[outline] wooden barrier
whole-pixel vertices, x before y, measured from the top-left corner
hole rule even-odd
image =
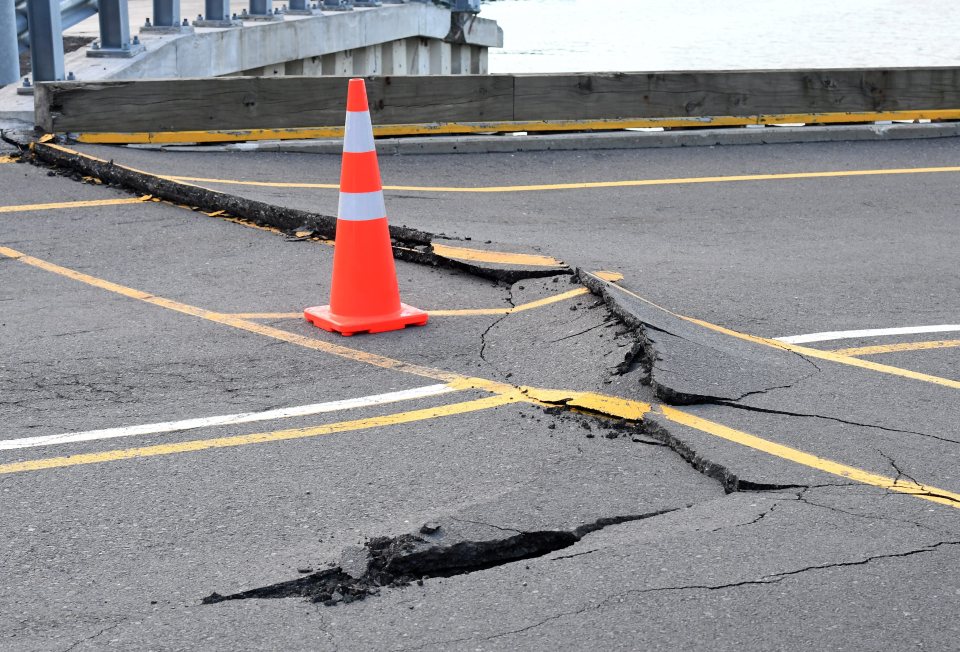
[[[372,116],[379,134],[466,133],[484,131],[617,129],[633,126],[685,127],[794,122],[859,122],[890,119],[960,119],[960,67],[923,68],[615,73],[530,75],[474,75],[369,77],[367,84]],[[225,77],[221,78],[96,82],[50,82],[39,84],[36,91],[36,123],[49,133],[82,133],[85,140],[99,142],[177,142],[338,136],[344,116],[346,80],[340,77]]]

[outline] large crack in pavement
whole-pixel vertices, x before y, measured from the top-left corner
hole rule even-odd
[[[663,309],[627,294],[612,292],[608,282],[577,267],[574,277],[604,302],[609,310],[636,334],[640,350],[634,355],[640,363],[657,398],[667,404],[682,405],[739,401],[750,396],[788,389],[822,372],[820,367],[803,355],[784,357],[780,351],[763,351],[725,335],[708,331],[685,321]]]
[[[146,172],[84,154],[51,142],[30,142],[29,147],[32,152],[31,162],[62,173],[76,181],[83,181],[84,175],[117,188],[158,198],[192,210],[215,214],[219,217],[280,230],[298,241],[307,238],[334,240],[336,231],[337,216],[289,208],[210,189]],[[507,283],[525,279],[573,273],[568,266],[558,261],[540,266],[528,266],[524,264],[488,263],[438,253],[433,246],[447,242],[468,240],[400,225],[389,224],[389,230],[394,256],[399,260],[432,266],[440,266]],[[22,143],[17,146],[26,149],[27,145]]]
[[[343,551],[339,565],[292,580],[228,595],[214,593],[202,599],[203,604],[213,604],[230,600],[300,597],[329,606],[357,601],[379,593],[382,588],[404,586],[430,578],[456,576],[542,556],[572,546],[588,535],[613,525],[648,519],[675,511],[680,508],[670,508],[646,513],[606,517],[565,530],[522,531],[489,524],[450,518],[445,523],[427,522],[417,532],[394,537],[379,537],[369,540],[363,547],[349,547]],[[496,531],[500,535],[483,540],[464,538],[456,527],[450,527],[453,522],[467,523]]]
[[[958,444],[953,439],[822,415],[762,408],[739,403],[748,397],[786,390],[823,372],[813,360],[793,350],[793,356],[783,356],[784,351],[759,352],[730,337],[702,331],[663,310],[610,292],[605,281],[577,269],[573,278],[598,295],[609,316],[601,322],[548,342],[554,344],[583,336],[616,321],[622,322],[633,340],[622,361],[610,372],[619,377],[634,373],[666,404],[683,405],[714,404],[731,408],[794,417],[824,419],[855,426],[918,435]],[[430,578],[462,575],[538,557],[572,546],[590,534],[616,524],[648,519],[681,509],[677,507],[644,513],[605,517],[568,529],[516,529],[450,517],[444,521],[426,523],[418,532],[370,539],[365,545],[345,548],[338,565],[299,578],[227,595],[214,592],[203,599],[204,605],[243,599],[300,597],[329,606],[362,600],[389,587],[401,587]],[[316,237],[333,237],[337,218],[288,209],[179,183],[106,162],[48,147],[34,150],[48,164],[65,165],[129,188],[211,210],[225,210],[239,217],[290,231],[306,231]],[[568,399],[542,400],[545,409],[570,416],[579,411],[651,439],[638,441],[667,446],[697,472],[718,482],[727,493],[798,490],[797,499],[815,508],[834,509],[805,499],[805,491],[816,486],[842,486],[789,483],[759,482],[742,478],[729,467],[710,458],[654,415],[641,421],[624,421],[622,416],[599,409],[585,409]],[[423,264],[442,265],[505,282],[569,273],[570,269],[508,270],[438,257],[431,250],[432,240],[442,236],[403,227],[390,227],[397,258]],[[645,589],[614,596],[663,591],[700,590],[712,591],[776,583],[805,572],[869,564],[874,561],[930,553],[942,546],[960,545],[951,540],[904,552],[874,555],[861,559],[805,567],[726,584],[696,584]],[[487,354],[490,334],[512,313],[507,313],[491,322],[480,336],[479,357],[505,380],[511,378]],[[456,524],[486,528],[493,536],[465,536]],[[742,526],[757,524],[776,509],[776,505]],[[911,478],[881,450],[899,477]],[[572,611],[513,632],[530,630]],[[510,285],[509,305],[515,307],[514,287]],[[592,549],[568,557],[591,554]],[[920,485],[930,496],[940,496]]]

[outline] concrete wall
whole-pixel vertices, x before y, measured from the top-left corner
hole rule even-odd
[[[68,62],[67,68],[74,71],[79,79],[123,79],[205,77],[229,75],[280,75],[419,74],[448,74],[452,73],[453,46],[457,45],[459,66],[467,65],[474,74],[486,74],[486,48],[502,46],[502,32],[494,21],[478,18],[465,38],[466,44],[456,44],[443,41],[451,31],[451,12],[431,5],[416,3],[347,12],[334,12],[314,17],[289,17],[279,22],[247,22],[242,29],[197,29],[195,33],[181,36],[140,35],[147,52],[132,59],[107,62],[77,58]]]
[[[283,76],[362,75],[421,75],[488,74],[487,49],[484,45],[454,44],[437,39],[414,37],[321,55],[249,69],[231,74],[247,76]]]

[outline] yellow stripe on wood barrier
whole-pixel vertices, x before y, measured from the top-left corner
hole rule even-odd
[[[775,114],[762,114],[747,116],[708,116],[613,119],[474,122],[462,122],[384,125],[374,126],[374,135],[381,137],[468,134],[498,132],[531,132],[595,131],[646,128],[724,127],[754,125],[864,123],[895,120],[960,120],[960,109],[941,110]],[[79,142],[95,144],[159,144],[236,142],[240,141],[343,138],[343,126],[317,126],[296,128],[116,133],[102,132],[86,132],[73,134]]]

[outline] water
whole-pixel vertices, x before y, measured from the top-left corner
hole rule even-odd
[[[960,3],[940,0],[807,0],[802,3],[765,3],[743,0],[500,0],[484,3],[480,16],[497,20],[504,31],[504,49],[490,49],[490,73],[544,72],[686,70],[695,69],[751,69],[960,65]]]

